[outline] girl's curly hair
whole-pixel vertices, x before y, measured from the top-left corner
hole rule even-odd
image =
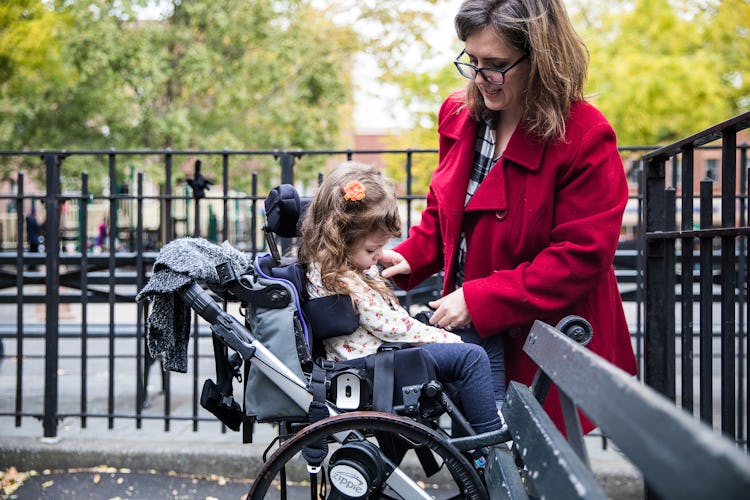
[[[316,263],[320,268],[324,287],[333,292],[351,296],[351,292],[340,278],[349,275],[357,275],[386,297],[393,297],[393,291],[385,280],[359,273],[351,263],[351,249],[371,234],[383,233],[392,237],[401,237],[401,220],[393,185],[372,166],[355,162],[344,162],[335,168],[324,180],[316,192],[305,214],[301,229],[302,240],[298,252],[299,261],[307,264]],[[364,198],[357,200],[345,198],[344,187],[355,180],[364,187]]]

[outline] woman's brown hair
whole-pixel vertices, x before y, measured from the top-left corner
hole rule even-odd
[[[583,92],[589,59],[588,50],[572,25],[562,0],[467,0],[462,3],[454,21],[458,39],[465,41],[473,32],[491,27],[501,40],[529,55],[531,67],[523,104],[524,109],[523,124],[529,132],[542,142],[562,141],[565,136],[565,122],[568,117],[572,103],[584,99]],[[472,80],[467,87],[466,104],[474,120],[483,120],[492,117],[493,112],[486,107],[478,86]]]

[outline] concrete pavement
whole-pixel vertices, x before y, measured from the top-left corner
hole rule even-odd
[[[256,424],[253,443],[243,444],[241,434],[230,431],[222,433],[219,422],[201,422],[197,432],[193,432],[191,423],[172,422],[170,432],[164,431],[162,422],[146,422],[141,430],[136,430],[132,421],[118,422],[113,430],[107,428],[106,419],[90,419],[86,429],[75,422],[62,421],[58,438],[43,439],[41,423],[26,419],[22,427],[14,427],[12,418],[0,418],[0,470],[5,471],[4,488],[12,466],[22,482],[12,495],[0,495],[0,498],[50,498],[63,499],[86,498],[241,498],[246,494],[263,460],[263,454],[276,433],[276,428],[268,424]],[[605,490],[613,499],[632,500],[643,498],[643,485],[640,473],[610,444],[604,450],[601,437],[586,437],[593,469]],[[406,460],[402,468],[419,467],[415,461]],[[309,494],[303,487],[302,498]]]
[[[190,367],[190,374],[172,374],[169,408],[174,417],[167,432],[163,421],[165,397],[157,391],[161,387],[158,364],[151,369],[150,390],[152,407],[145,412],[140,429],[132,417],[116,417],[111,429],[106,418],[88,417],[86,428],[82,427],[80,417],[60,420],[56,439],[44,439],[42,423],[34,418],[25,416],[20,427],[16,427],[13,415],[18,363],[14,342],[6,341],[6,359],[0,363],[0,421],[0,473],[14,467],[25,484],[16,490],[17,498],[155,498],[147,485],[163,486],[164,498],[239,498],[233,493],[235,485],[245,491],[261,466],[266,449],[277,434],[275,426],[267,424],[256,424],[252,443],[242,444],[242,434],[223,430],[219,421],[199,422],[197,432],[190,421],[180,419],[192,414],[193,389],[192,384],[194,373],[200,381],[216,375],[212,356],[201,357],[199,365]],[[111,347],[106,338],[88,340],[88,351],[92,355],[87,363],[87,400],[89,414],[107,414],[109,379],[114,376],[114,414],[131,415],[135,392],[135,338],[119,337]],[[643,498],[641,474],[610,445],[605,450],[599,437],[587,437],[592,465],[606,491],[615,499],[631,500]],[[74,338],[60,340],[60,354],[58,399],[61,413],[75,414],[79,411],[81,397],[80,342]],[[23,362],[23,412],[42,413],[44,394],[44,338],[25,340]],[[116,318],[134,318],[135,310],[119,303]],[[183,493],[174,477],[186,478],[186,488],[202,486],[200,490]],[[40,322],[39,308],[29,304],[26,317]],[[210,339],[200,339],[200,353],[211,353]],[[73,313],[60,322],[75,325],[81,319]],[[109,484],[109,488],[84,488],[98,475],[98,486]],[[118,354],[113,371],[108,362],[110,349]],[[0,317],[10,314],[8,321],[16,319],[12,312],[0,309]],[[402,468],[417,467],[416,462],[407,460]],[[106,310],[94,315],[98,319],[106,318]],[[214,494],[217,483],[224,494]],[[137,481],[130,481],[134,474],[139,474]],[[113,474],[122,481],[109,480]],[[200,415],[211,416],[201,408]],[[235,394],[242,394],[238,385]]]

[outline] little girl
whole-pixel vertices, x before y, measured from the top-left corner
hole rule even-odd
[[[477,345],[462,343],[460,337],[447,331],[424,324],[412,318],[399,304],[387,280],[381,277],[376,264],[390,238],[401,236],[401,222],[397,200],[387,181],[372,167],[352,162],[346,162],[337,167],[322,183],[307,210],[301,230],[302,242],[298,253],[299,261],[307,264],[308,292],[314,298],[335,294],[349,295],[359,316],[359,326],[352,334],[323,340],[327,359],[343,361],[375,353],[383,342],[404,342],[420,344],[418,348],[427,350],[436,361],[441,381],[459,385],[465,416],[476,433],[498,430],[502,426],[494,400],[489,361],[483,348]]]

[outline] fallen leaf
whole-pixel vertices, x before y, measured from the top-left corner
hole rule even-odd
[[[4,472],[0,472],[0,478],[3,479],[9,478],[13,479],[18,473],[17,469],[14,467],[12,465],[9,469]]]
[[[99,484],[101,480],[101,475],[97,473],[93,476],[93,480],[92,478],[94,484]]]
[[[54,480],[48,480],[50,481],[45,481],[42,485],[43,489],[46,489],[54,485]]]
[[[0,471],[0,495],[4,498],[12,498],[11,496],[23,483],[29,476],[36,475],[36,471],[24,472],[19,472],[15,467],[11,467],[4,472]]]

